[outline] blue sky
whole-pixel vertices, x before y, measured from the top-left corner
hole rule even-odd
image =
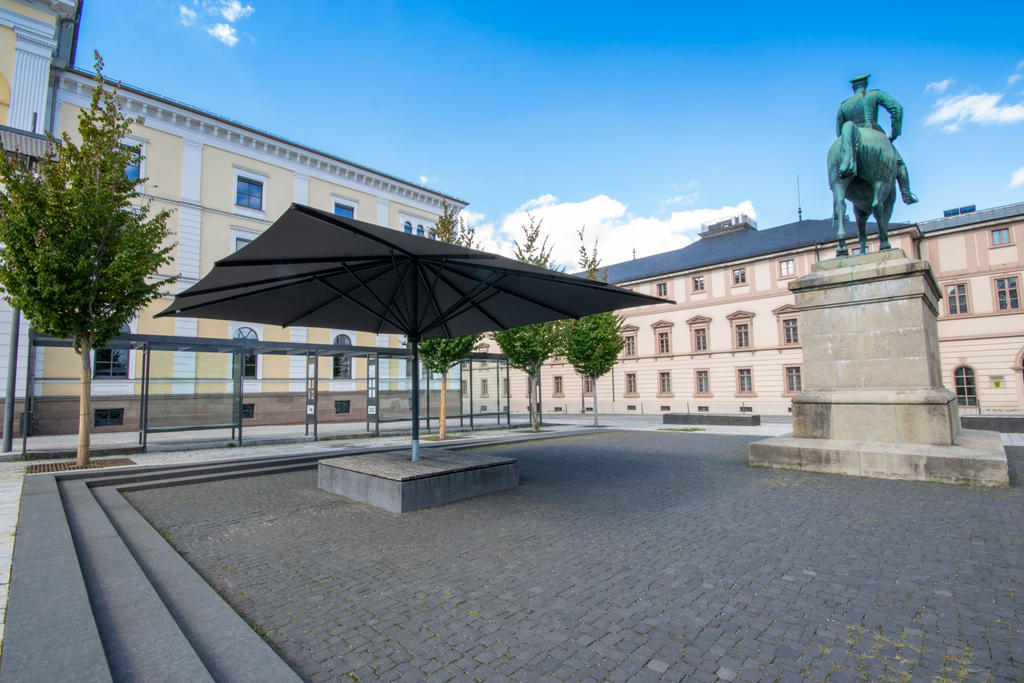
[[[896,143],[908,164],[919,205],[896,207],[893,220],[924,220],[941,216],[943,209],[972,203],[982,208],[1024,201],[1024,3],[891,3],[876,5],[830,3],[372,2],[256,0],[85,0],[77,65],[90,68],[93,48],[102,53],[109,76],[470,201],[467,217],[490,248],[507,252],[528,210],[543,219],[562,261],[573,261],[581,224],[598,243],[606,264],[682,246],[694,237],[701,222],[740,211],[755,214],[762,229],[796,220],[798,174],[805,218],[827,218],[832,210],[824,159],[833,138],[836,107],[850,93],[848,79],[863,72],[905,106],[903,134]]]

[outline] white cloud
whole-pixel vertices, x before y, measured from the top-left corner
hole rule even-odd
[[[420,184],[424,185],[428,183],[429,181],[429,177],[424,175],[420,175],[418,179],[419,179]]]
[[[1014,73],[1009,76],[1007,80],[1007,86],[1011,86],[1015,83],[1023,78],[1022,74],[1018,73]]]
[[[218,23],[211,27],[205,28],[209,34],[223,43],[229,46],[234,46],[238,41],[237,33],[234,27],[224,23]]]
[[[632,259],[634,251],[637,258],[686,246],[696,238],[702,223],[721,219],[741,213],[754,217],[756,213],[750,201],[714,209],[695,209],[673,212],[667,217],[643,217],[629,214],[626,205],[605,195],[600,195],[578,202],[560,202],[550,193],[528,201],[497,223],[485,221],[482,214],[462,211],[467,224],[474,225],[482,249],[512,256],[514,241],[522,239],[521,226],[528,223],[530,216],[542,221],[542,233],[548,235],[556,262],[571,272],[576,270],[579,242],[577,231],[585,225],[588,248],[598,239],[598,252],[604,266]]]
[[[197,18],[197,12],[183,5],[179,5],[179,20],[182,25],[189,26],[193,24]]]
[[[954,79],[944,79],[946,80],[928,83],[925,88],[925,93],[933,92],[937,94],[941,94],[945,92],[954,81]]]
[[[1024,60],[1023,60],[1017,63],[1016,70],[1019,70],[1017,71],[1024,69]]]
[[[242,18],[250,16],[254,12],[254,8],[251,4],[243,6],[239,0],[221,0],[218,10],[222,17],[232,24]]]
[[[975,123],[983,125],[998,124],[1010,124],[1024,121],[1024,103],[1002,104],[1001,101],[1004,95],[1000,93],[981,93],[977,94],[963,93],[937,100],[931,113],[926,120],[926,125],[941,126],[944,132],[951,133],[959,131],[965,123]]]
[[[1024,165],[1022,167],[1016,170],[1012,175],[1009,184],[1009,188],[1013,189],[1017,187],[1024,186]]]
[[[694,204],[699,197],[699,193],[694,192],[679,195],[662,200],[661,203],[664,206],[675,204],[688,205]]]

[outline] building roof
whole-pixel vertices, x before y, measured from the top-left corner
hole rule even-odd
[[[923,234],[947,228],[1020,215],[1024,215],[1024,202],[1023,202],[965,213],[955,216],[941,218],[919,222],[918,227]]]
[[[425,186],[367,166],[353,162],[339,156],[252,126],[156,93],[143,88],[118,81],[109,77],[104,77],[109,84],[117,83],[122,93],[129,92],[149,98],[174,107],[187,110],[194,113],[249,132],[332,160],[345,165],[362,170],[443,198],[464,207],[468,205],[468,201],[438,191]],[[73,75],[93,80],[96,75],[77,67],[71,66],[63,71]]]
[[[836,241],[832,219],[820,220],[805,220],[767,229],[741,229],[718,234],[706,234],[696,241],[680,249],[607,266],[608,281],[614,283],[634,281],[666,274],[712,266],[726,262],[739,260],[821,244],[825,244]],[[867,225],[868,234],[877,234],[877,225],[872,222]],[[890,231],[905,227],[910,224],[891,223]],[[847,221],[853,223],[852,238],[856,240],[857,233],[854,221]]]

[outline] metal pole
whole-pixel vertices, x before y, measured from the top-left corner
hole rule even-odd
[[[20,327],[20,310],[14,307],[11,312],[11,321],[9,341],[9,352],[6,388],[6,394],[3,419],[3,440],[2,449],[4,453],[12,451],[13,427],[14,407],[16,395],[16,379],[17,361]]]
[[[236,360],[235,364],[237,372],[236,377],[235,388],[237,408],[237,422],[236,426],[237,432],[238,446],[242,446],[243,408],[245,347],[235,352]]]
[[[304,436],[309,436],[309,417],[306,406],[308,406],[310,389],[310,353],[306,352],[304,360],[305,369],[304,400],[304,424],[305,422]],[[332,364],[334,362],[332,357]]]
[[[543,426],[543,410],[542,406],[543,404],[542,397],[543,393],[541,389],[542,384],[541,373],[541,368],[538,367],[536,375],[536,385],[535,390],[537,395],[536,398],[537,403],[538,423],[539,426]]]
[[[374,374],[375,380],[374,384],[375,390],[374,394],[375,418],[374,422],[375,426],[375,434],[378,438],[380,434],[380,353],[375,351],[374,366]]]
[[[142,422],[142,442],[143,452],[147,452],[148,442],[148,414],[150,391],[151,365],[151,347],[149,342],[146,342],[144,349],[143,401],[142,408],[143,413]]]
[[[33,383],[34,373],[35,347],[34,342],[34,333],[30,327],[28,335],[27,365],[26,369],[25,386],[25,393],[23,405],[23,416],[21,428],[22,430],[22,457],[25,457],[27,450],[27,437],[31,431],[32,421],[33,395],[34,389]]]
[[[419,363],[419,339],[418,335],[410,335],[409,339],[412,351],[412,364],[413,362],[412,374],[412,461],[417,461],[419,458],[419,373],[418,369]]]
[[[495,361],[496,375],[496,387],[495,387],[497,399],[496,410],[496,415],[497,423],[500,427],[501,407],[501,394],[502,388],[500,366],[500,361]]]
[[[506,380],[502,388],[505,389],[506,397],[506,423],[509,428],[511,427],[511,409],[510,380],[510,366],[507,360],[504,363],[506,374]]]
[[[429,434],[431,429],[430,424],[430,390],[431,372],[428,370],[426,374],[426,430]],[[439,424],[439,430],[440,428],[440,422]]]
[[[473,399],[475,391],[473,381],[473,362],[471,358],[469,362],[469,385],[470,425],[471,431],[474,430],[474,410]]]
[[[314,441],[318,441],[318,422],[319,400],[318,396],[319,388],[319,364],[318,353],[314,351],[312,354],[313,359],[314,377],[313,383],[314,395],[313,401]],[[308,358],[307,365],[308,367]]]

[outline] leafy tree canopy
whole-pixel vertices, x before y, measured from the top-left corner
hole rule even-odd
[[[22,310],[33,327],[44,334],[73,339],[76,351],[105,344],[148,302],[160,297],[160,290],[175,279],[156,280],[152,277],[160,267],[170,263],[173,245],[168,242],[167,211],[151,213],[149,201],[137,204],[139,179],[129,177],[124,169],[140,162],[140,149],[122,144],[134,120],[123,116],[116,102],[117,86],[106,90],[102,75],[102,60],[96,55],[97,82],[90,108],[81,110],[78,124],[79,144],[64,132],[59,143],[51,137],[53,150],[35,172],[17,155],[0,154],[0,176],[7,192],[0,194],[0,285],[9,304]]]

